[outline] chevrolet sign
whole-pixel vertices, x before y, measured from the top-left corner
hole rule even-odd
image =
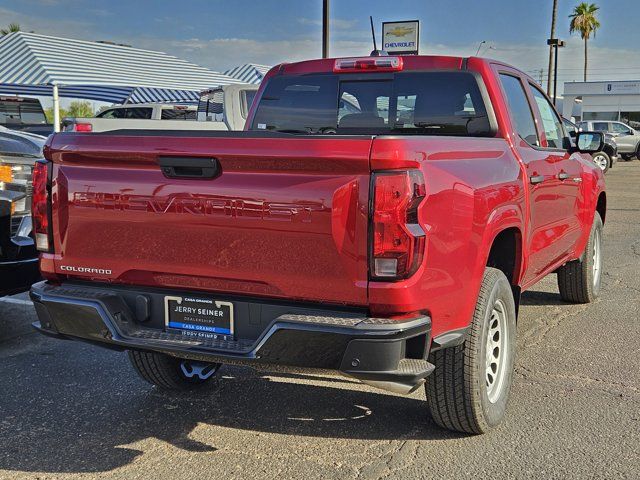
[[[416,21],[386,22],[383,23],[383,50],[390,54],[417,55],[419,50],[419,21],[415,20]]]

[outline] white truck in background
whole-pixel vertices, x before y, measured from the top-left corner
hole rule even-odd
[[[247,115],[258,88],[258,85],[240,84],[230,84],[201,91],[198,106],[155,103],[116,105],[108,108],[91,118],[86,117],[64,118],[62,122],[62,131],[85,132],[101,132],[125,129],[144,130],[243,130]]]

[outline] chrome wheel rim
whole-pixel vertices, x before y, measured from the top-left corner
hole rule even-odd
[[[500,300],[496,300],[491,312],[487,334],[486,347],[485,379],[488,398],[491,403],[495,403],[498,399],[502,391],[505,377],[506,366],[507,318],[507,310],[505,304]]]
[[[596,154],[593,158],[594,162],[597,164],[600,169],[604,171],[608,166],[608,161],[605,156],[600,154]]]
[[[601,270],[601,259],[602,261],[601,252],[601,232],[597,228],[594,235],[593,258],[593,283],[594,287],[598,286],[600,282]]]

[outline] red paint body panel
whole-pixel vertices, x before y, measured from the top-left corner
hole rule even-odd
[[[52,143],[48,153],[54,162],[54,231],[57,273],[61,274],[60,265],[95,266],[113,271],[110,275],[93,278],[121,283],[227,292],[358,305],[367,304],[367,238],[370,139],[351,139],[329,142],[312,139],[296,139],[286,142],[261,139],[193,138],[60,135]],[[166,179],[155,162],[158,155],[188,155],[215,158],[220,162],[223,173],[213,180]]]
[[[54,162],[53,215],[55,254],[43,256],[41,265],[46,278],[62,278],[71,272],[60,270],[64,264],[112,270],[110,275],[71,273],[80,279],[250,295],[365,307],[375,316],[400,316],[417,311],[431,314],[433,336],[469,325],[489,252],[496,236],[509,227],[517,232],[518,258],[513,282],[524,290],[564,263],[580,256],[585,248],[598,197],[604,190],[603,175],[588,157],[547,148],[542,130],[543,146],[534,149],[517,136],[497,74],[505,70],[527,82],[530,78],[513,68],[481,59],[469,58],[465,67],[481,74],[498,123],[496,138],[417,136],[258,138],[247,131],[246,137],[149,136],[58,134],[49,139],[46,156]],[[395,169],[420,169],[426,182],[426,197],[418,208],[418,222],[427,235],[424,259],[418,271],[407,280],[391,282],[369,280],[370,186],[372,172]],[[219,158],[223,173],[214,180],[169,180],[161,172],[156,160],[160,155]],[[404,57],[404,70],[464,69],[465,60],[455,57]],[[266,77],[333,71],[334,59],[309,61],[274,67]],[[259,91],[246,124],[250,125],[263,90]],[[547,181],[532,186],[528,177],[543,174]],[[566,172],[577,181],[561,182],[556,175]]]

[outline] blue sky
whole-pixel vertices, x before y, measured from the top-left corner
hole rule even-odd
[[[0,23],[19,22],[24,30],[88,40],[110,40],[144,48],[165,51],[219,71],[246,62],[270,64],[320,56],[320,36],[321,0],[232,0],[185,0],[181,1],[113,0],[98,3],[84,0],[0,0]],[[546,69],[548,51],[545,42],[549,34],[552,0],[455,0],[445,1],[423,0],[333,0],[331,12],[332,54],[337,56],[367,54],[371,48],[368,16],[373,15],[379,32],[381,21],[416,19],[421,20],[421,53],[473,55],[480,41],[486,40],[482,54],[509,62],[539,78],[540,68]],[[640,78],[640,0],[599,0],[601,29],[589,44],[591,80]],[[578,0],[559,0],[558,37],[570,40],[560,56],[560,81],[581,80],[582,43],[578,36],[570,37],[568,31],[568,15]]]

